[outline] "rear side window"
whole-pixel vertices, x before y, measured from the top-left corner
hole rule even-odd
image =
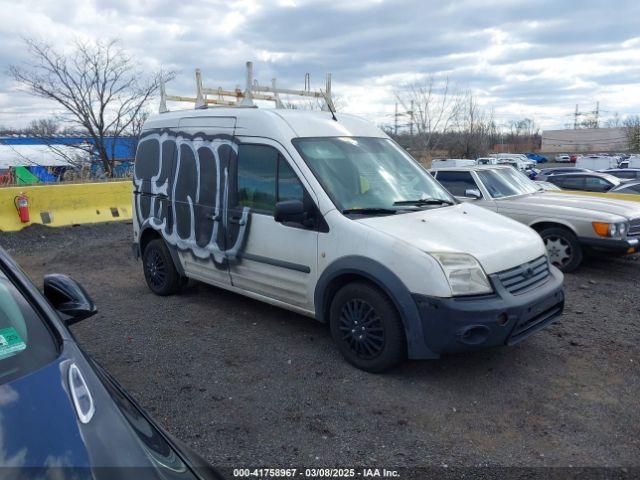
[[[573,176],[569,177],[561,177],[563,178],[550,177],[550,180],[555,183],[562,188],[566,189],[583,190],[584,188],[584,177],[578,176]]]
[[[42,319],[8,278],[0,271],[0,385],[25,375],[53,361],[58,355],[56,342]]]
[[[460,171],[438,171],[436,177],[437,181],[441,183],[452,195],[464,197],[467,189],[476,189],[478,188],[470,172]]]

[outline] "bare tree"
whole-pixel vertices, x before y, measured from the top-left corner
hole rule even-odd
[[[476,98],[471,92],[467,92],[460,103],[453,121],[453,131],[450,136],[449,149],[451,156],[459,158],[468,158],[472,159],[482,155],[490,149],[491,145],[491,139],[495,136],[496,128],[492,112],[488,113],[482,109],[478,103]]]
[[[52,118],[42,118],[34,120],[30,122],[25,130],[26,133],[37,137],[50,137],[56,135],[61,129],[60,125],[58,121]]]
[[[51,44],[33,39],[25,39],[32,63],[22,66],[13,65],[9,67],[10,75],[30,92],[38,96],[55,101],[65,109],[70,122],[84,129],[91,138],[107,175],[111,175],[114,166],[113,149],[110,153],[105,137],[114,137],[114,145],[116,139],[126,133],[145,106],[158,90],[162,77],[165,81],[174,77],[172,73],[156,72],[146,75],[137,70],[136,63],[121,49],[116,41],[102,42],[75,41],[72,52],[66,55],[56,50]]]
[[[623,123],[624,126],[628,144],[629,151],[640,152],[640,116],[636,115],[626,117]]]
[[[460,95],[456,92],[452,92],[448,79],[438,83],[433,77],[429,77],[427,80],[411,84],[403,90],[396,93],[396,98],[410,117],[410,124],[417,136],[415,148],[428,152],[437,149],[444,133],[448,131],[452,124],[460,107]]]

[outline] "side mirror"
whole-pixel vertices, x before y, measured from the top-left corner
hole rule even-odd
[[[305,217],[304,212],[305,214],[303,202],[296,200],[289,200],[276,203],[275,208],[274,217],[275,221],[280,223],[289,222],[304,223]]]
[[[89,317],[97,313],[97,308],[88,294],[80,284],[68,276],[60,274],[49,274],[44,277],[44,295],[60,315],[66,325],[71,325]]]
[[[482,198],[482,196],[481,192],[477,189],[466,189],[465,192],[465,197],[468,197],[476,200]]]

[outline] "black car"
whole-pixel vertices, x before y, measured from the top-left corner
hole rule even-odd
[[[607,173],[591,172],[584,172],[582,173],[568,173],[552,175],[546,178],[546,181],[554,184],[564,190],[576,190],[594,192],[606,192],[627,182]]]
[[[554,175],[568,173],[587,173],[593,171],[588,169],[583,168],[569,167],[557,167],[555,168],[548,168],[542,169],[539,173],[536,178],[537,181],[546,181],[549,176]]]
[[[94,478],[187,479],[222,478],[205,461],[154,423],[150,418],[107,372],[81,350],[67,326],[96,314],[97,310],[86,291],[70,277],[55,274],[44,277],[44,297],[6,252],[0,247],[0,432],[2,468],[14,478]]]
[[[601,173],[605,173],[611,175],[618,177],[616,178],[631,180],[640,180],[640,169],[636,168],[619,168],[615,169],[609,169],[600,171]]]

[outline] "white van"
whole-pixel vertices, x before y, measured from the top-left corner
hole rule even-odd
[[[465,159],[437,159],[432,161],[431,168],[451,168],[469,166],[476,165],[475,160]]]
[[[596,171],[600,170],[604,170],[612,168],[617,168],[617,160],[615,157],[607,156],[579,156],[576,160],[575,166],[578,168],[583,168],[592,170]]]
[[[144,126],[137,149],[134,180],[134,250],[140,257],[149,289],[160,296],[175,293],[191,278],[327,322],[339,350],[349,362],[361,369],[378,373],[406,359],[438,358],[442,354],[489,346],[515,344],[559,317],[564,306],[563,275],[549,263],[540,235],[518,222],[476,206],[459,202],[378,127],[351,115],[296,110],[219,107],[209,109],[168,112],[149,118]]]

